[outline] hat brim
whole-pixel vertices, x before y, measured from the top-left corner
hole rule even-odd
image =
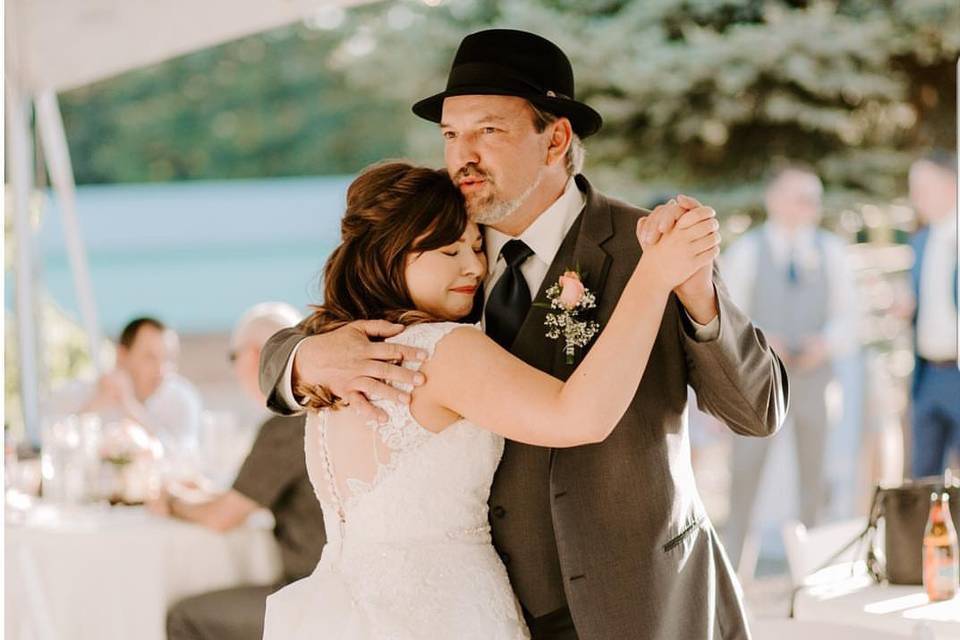
[[[568,118],[575,133],[583,139],[597,132],[602,127],[602,116],[586,104],[562,97],[553,97],[536,94],[524,94],[499,88],[476,86],[473,87],[459,87],[439,93],[416,102],[412,108],[413,113],[422,118],[437,123],[441,122],[443,102],[448,97],[467,95],[504,95],[524,98],[543,110],[558,116]]]

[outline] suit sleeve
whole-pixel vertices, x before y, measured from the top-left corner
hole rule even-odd
[[[719,335],[713,340],[698,343],[684,313],[678,314],[681,324],[679,328],[688,366],[689,381],[696,393],[700,409],[724,422],[732,431],[740,435],[762,437],[774,434],[782,424],[787,410],[789,397],[787,373],[781,361],[768,344],[763,334],[733,302],[715,264],[713,276],[718,299],[720,326]]]
[[[288,362],[295,348],[307,336],[300,324],[298,326],[282,330],[275,334],[269,339],[261,350],[259,384],[261,390],[267,398],[267,408],[278,414],[288,416],[303,413],[303,407],[290,405],[285,398],[281,387]]]

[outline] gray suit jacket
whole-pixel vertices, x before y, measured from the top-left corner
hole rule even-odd
[[[748,638],[741,590],[696,489],[691,465],[686,414],[687,384],[696,391],[700,408],[724,421],[737,435],[769,436],[779,428],[787,409],[787,376],[782,364],[747,317],[733,304],[715,270],[720,312],[720,336],[714,341],[698,343],[678,301],[671,296],[649,362],[632,404],[607,441],[598,444],[555,450],[508,442],[491,491],[490,508],[494,539],[521,602],[532,615],[539,616],[567,603],[580,638],[594,640],[613,638],[647,638],[668,640]],[[583,176],[576,177],[588,203],[559,250],[535,300],[545,301],[545,291],[566,269],[579,266],[587,287],[597,295],[595,318],[602,326],[609,318],[641,254],[635,234],[637,218],[648,213],[595,192]],[[543,307],[532,306],[511,351],[527,363],[564,380],[578,364],[566,364],[560,342],[545,338]],[[290,352],[304,335],[296,328],[275,334],[264,349],[261,364],[261,384],[273,411],[290,412],[276,390]]]

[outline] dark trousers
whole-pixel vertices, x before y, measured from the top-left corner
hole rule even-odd
[[[534,619],[524,610],[524,617],[531,634],[532,640],[579,640],[568,606]]]
[[[167,640],[262,640],[266,597],[278,589],[279,585],[267,586],[247,586],[206,593],[181,600],[167,612]]]
[[[948,456],[951,451],[960,451],[960,371],[955,364],[934,365],[920,360],[911,410],[913,439],[912,446],[912,477],[940,475],[948,463]]]

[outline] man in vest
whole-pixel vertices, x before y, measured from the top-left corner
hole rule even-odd
[[[940,475],[948,463],[947,454],[960,450],[960,372],[957,360],[957,335],[958,323],[957,300],[957,164],[954,156],[937,151],[915,162],[910,169],[909,178],[910,197],[922,225],[910,241],[916,255],[912,275],[913,292],[916,303],[913,316],[915,331],[916,364],[911,392],[912,446],[913,477]]]
[[[804,168],[788,167],[778,172],[768,184],[765,199],[769,220],[734,243],[723,256],[723,265],[731,296],[762,330],[788,369],[792,396],[785,427],[793,432],[799,477],[800,518],[807,526],[814,524],[826,503],[825,450],[830,428],[825,393],[834,376],[832,361],[856,347],[857,305],[853,274],[847,263],[845,245],[838,237],[818,227],[823,189],[819,176]],[[750,534],[759,481],[770,446],[770,440],[736,438],[733,443],[730,517],[726,529],[726,549],[742,577],[751,575],[756,555],[743,550],[755,551]]]

